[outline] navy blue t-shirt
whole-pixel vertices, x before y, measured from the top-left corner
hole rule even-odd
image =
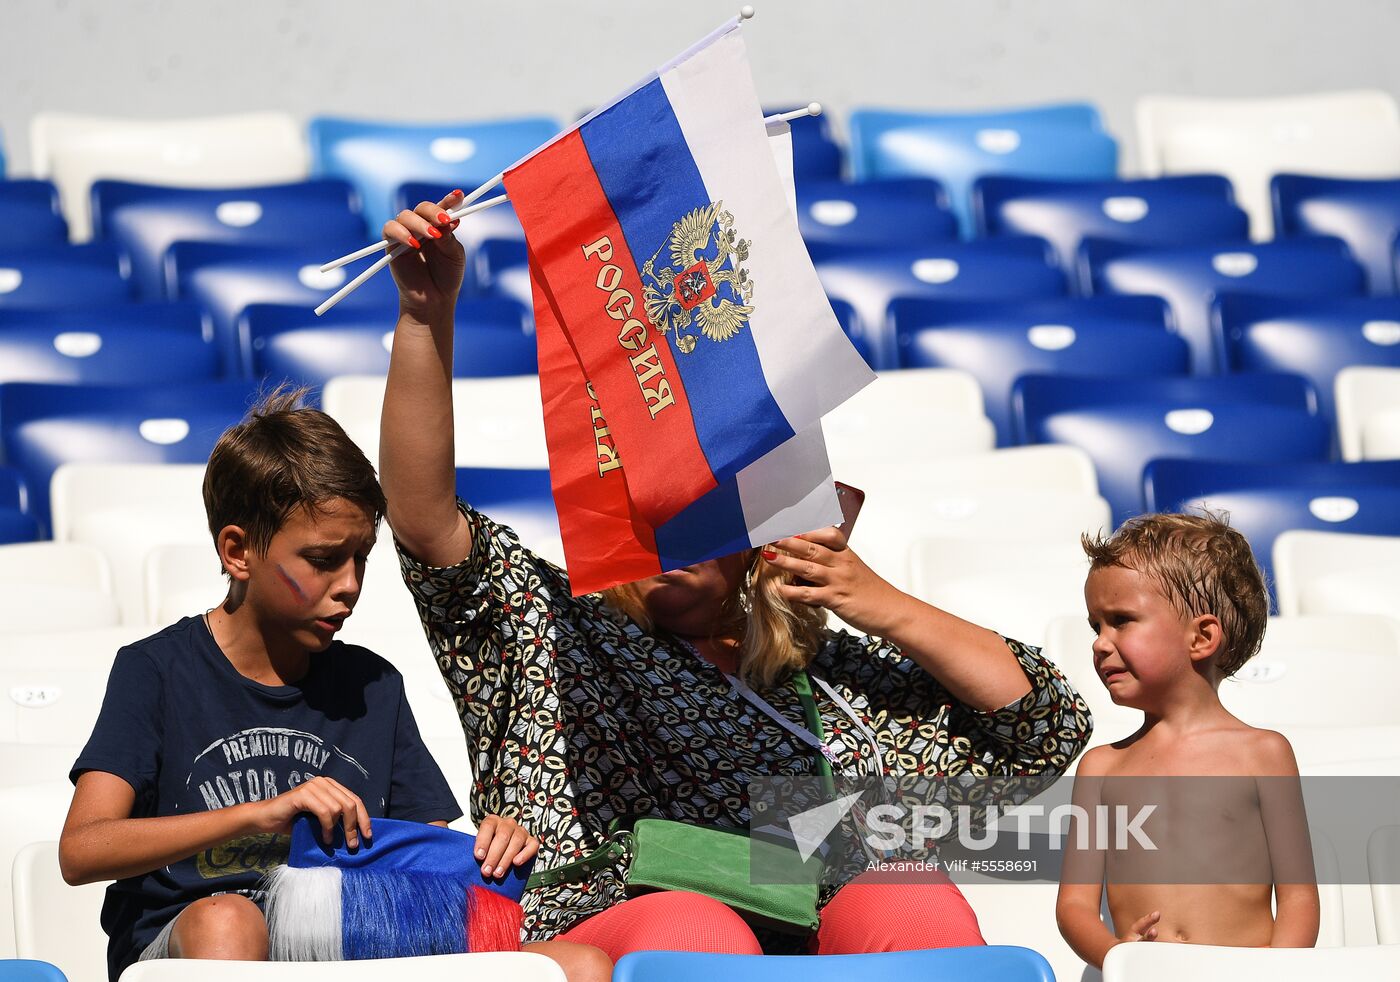
[[[320,775],[335,779],[362,799],[371,816],[426,822],[454,820],[462,814],[440,770],[424,746],[405,697],[402,677],[389,663],[367,649],[338,642],[311,656],[308,673],[295,685],[267,686],[242,676],[222,653],[202,618],[192,616],[117,652],[97,726],[69,775],[73,781],[89,769],[111,773],[127,781],[137,793],[131,817],[183,815],[266,799]],[[215,894],[233,892],[254,896],[263,873],[287,860],[289,836],[250,835],[154,871],[118,881],[108,888],[101,924],[109,935],[109,969],[114,980],[188,903]]]

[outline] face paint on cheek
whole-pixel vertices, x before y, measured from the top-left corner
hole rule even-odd
[[[311,601],[299,585],[285,570],[280,564],[276,564],[276,569],[283,581],[296,598],[304,605],[308,605]]]

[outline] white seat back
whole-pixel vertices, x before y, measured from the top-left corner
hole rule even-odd
[[[567,982],[559,964],[543,955],[523,952],[482,952],[395,959],[374,959],[332,962],[269,962],[203,961],[198,963],[197,977],[202,982],[383,982],[387,979],[412,979],[416,982],[462,982],[466,980],[509,980],[513,982]],[[138,962],[123,972],[120,982],[189,982],[192,976],[188,961],[168,959]]]
[[[1142,172],[1149,177],[1177,174],[1220,173],[1232,179],[1238,204],[1249,214],[1254,239],[1271,239],[1273,228],[1269,181],[1274,174],[1287,172],[1361,178],[1400,177],[1400,107],[1388,92],[1368,90],[1256,99],[1230,99],[1147,96],[1140,99],[1136,109]]]
[[[1302,948],[1252,948],[1181,944],[1121,944],[1110,949],[1104,964],[1104,982],[1179,982],[1185,978],[1195,982],[1238,982],[1242,979],[1267,979],[1271,982],[1314,982],[1319,979],[1346,979],[1355,982],[1380,982],[1400,977],[1400,946],[1370,946]]]
[[[36,542],[0,546],[0,622],[7,632],[54,630],[56,626],[71,628],[94,628],[114,626],[121,621],[117,600],[111,594],[112,580],[109,564],[101,551],[89,545],[74,543]]]
[[[1363,535],[1309,530],[1290,530],[1282,533],[1274,542],[1273,565],[1280,613],[1284,615],[1342,613],[1396,614],[1396,598],[1400,596],[1400,537]]]
[[[11,958],[16,956],[15,909],[12,877],[17,856],[25,847],[34,842],[59,840],[72,796],[72,786],[64,779],[16,787],[0,787],[0,958]]]
[[[20,850],[14,861],[13,892],[17,957],[43,960],[55,965],[71,980],[104,978],[107,969],[107,938],[100,925],[100,915],[107,885],[104,881],[73,887],[64,881],[60,872],[57,841],[44,841],[29,844]]]
[[[1362,457],[1366,460],[1389,460],[1400,459],[1400,407],[1377,411],[1368,417],[1362,425]]]
[[[543,468],[549,466],[537,375],[498,378],[458,379],[453,381],[456,467]],[[368,458],[378,466],[380,418],[386,380],[379,376],[342,376],[327,381],[322,394],[322,408],[337,421]]]
[[[0,787],[19,787],[31,784],[58,781],[66,778],[83,747],[83,743],[43,744],[0,741]]]
[[[211,542],[202,544],[170,545],[156,546],[148,552],[145,562],[145,593],[144,608],[146,622],[155,625],[164,625],[220,605],[227,593],[228,582],[220,571],[219,558]]]
[[[1383,413],[1400,408],[1400,368],[1372,366],[1352,366],[1341,370],[1336,376],[1334,388],[1339,442],[1343,459],[1349,461],[1365,459],[1367,450],[1365,436],[1368,422]]]
[[[32,118],[30,136],[33,176],[52,180],[58,187],[73,239],[84,242],[92,235],[88,193],[94,180],[104,178],[189,187],[232,187],[293,182],[305,179],[309,171],[309,158],[302,127],[291,114],[270,112],[167,120],[140,120],[41,111]]]
[[[1372,904],[1375,920],[1376,940],[1382,945],[1400,945],[1400,825],[1387,825],[1374,830],[1367,844],[1367,858]]]
[[[205,544],[211,563],[217,565],[202,499],[203,465],[65,464],[56,470],[50,487],[55,541],[84,543],[102,550],[111,567],[124,623],[146,622],[145,559],[152,548],[173,544]]]

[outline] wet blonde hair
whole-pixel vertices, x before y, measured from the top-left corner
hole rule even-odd
[[[1180,615],[1189,619],[1208,614],[1219,618],[1224,638],[1214,661],[1221,678],[1233,676],[1259,649],[1267,622],[1269,603],[1264,577],[1243,534],[1228,525],[1227,514],[1207,511],[1201,514],[1147,514],[1126,521],[1110,538],[1082,536],[1082,544],[1093,569],[1116,566],[1132,569],[1150,578]]]
[[[711,637],[736,633],[741,639],[739,676],[754,689],[767,689],[783,681],[794,672],[807,666],[819,649],[826,620],[825,611],[821,608],[789,603],[780,593],[779,586],[792,580],[788,574],[759,559],[759,550],[753,549],[746,556],[747,572],[736,590],[726,599],[721,616],[712,628]],[[603,594],[604,603],[650,633],[656,625],[642,602],[640,589],[634,582],[607,589]]]

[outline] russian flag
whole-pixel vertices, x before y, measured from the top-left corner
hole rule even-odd
[[[626,459],[626,483],[633,511],[654,531],[740,477],[749,466],[818,425],[820,419],[874,377],[841,330],[812,267],[772,157],[737,18],[616,100],[506,172],[504,183],[525,231],[536,289],[537,321],[543,296],[593,391],[616,450]],[[548,372],[541,334],[541,374]]]
[[[819,422],[812,425],[708,492],[666,522],[654,524],[641,515],[631,500],[629,474],[600,403],[558,318],[558,312],[532,262],[531,275],[535,304],[540,381],[551,477],[571,591],[578,596],[750,548],[792,534],[836,523],[841,518]]]

